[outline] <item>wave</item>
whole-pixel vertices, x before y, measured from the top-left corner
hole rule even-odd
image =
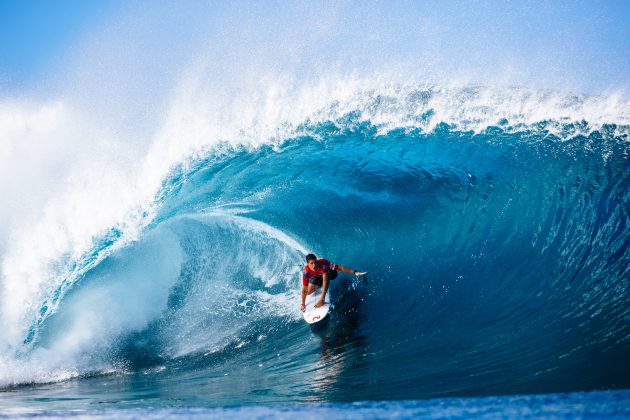
[[[1,385],[63,380],[70,377],[115,372],[164,372],[176,379],[182,369],[213,377],[228,366],[270,364],[269,355],[284,355],[276,370],[256,374],[258,378],[298,377],[311,370],[327,377],[320,390],[335,399],[398,398],[439,395],[555,391],[627,386],[628,314],[630,164],[628,158],[629,104],[619,95],[590,97],[529,90],[396,85],[345,79],[298,89],[270,90],[245,108],[240,101],[222,113],[215,113],[217,105],[198,107],[205,95],[185,89],[144,158],[134,170],[91,157],[87,166],[70,171],[68,189],[46,202],[47,214],[30,227],[19,223],[3,246],[2,286],[4,339],[0,359]],[[327,355],[316,365],[299,362],[314,350],[301,344],[313,337],[298,319],[299,272],[304,253],[311,252],[370,272],[367,284],[342,277],[332,291],[336,309],[326,330],[315,334]],[[590,366],[579,379],[573,373],[587,362]],[[73,113],[60,105],[59,114]],[[45,134],[56,133],[55,123]],[[9,141],[23,138],[19,131]]]

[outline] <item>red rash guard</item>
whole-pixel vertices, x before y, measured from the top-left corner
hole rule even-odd
[[[309,279],[313,277],[321,276],[328,271],[334,271],[337,269],[337,265],[333,263],[328,260],[322,258],[317,260],[315,264],[315,270],[311,270],[308,264],[304,267],[304,270],[302,279],[304,287],[307,287]]]

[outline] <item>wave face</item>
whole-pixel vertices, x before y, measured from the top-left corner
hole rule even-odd
[[[630,387],[630,350],[630,162],[627,125],[580,119],[540,119],[530,114],[477,118],[437,117],[436,93],[417,89],[394,98],[379,97],[352,110],[333,102],[325,115],[302,121],[264,145],[217,145],[180,161],[162,182],[150,211],[137,218],[139,233],[132,241],[115,224],[80,255],[57,260],[58,275],[33,308],[26,308],[11,326],[12,334],[2,349],[0,382],[3,387],[81,377],[92,389],[111,386],[110,372],[135,379],[116,382],[120,390],[167,390],[175,397],[206,395],[214,404],[303,401],[342,401],[552,392]],[[306,252],[370,273],[365,280],[342,274],[332,285],[333,310],[327,323],[311,330],[299,314],[300,269]],[[451,103],[471,104],[471,97],[464,91],[451,96]],[[413,114],[408,113],[408,101],[425,105]]]

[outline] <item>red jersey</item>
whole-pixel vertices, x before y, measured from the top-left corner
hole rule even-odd
[[[316,259],[315,268],[313,271],[307,264],[304,268],[303,277],[302,279],[304,288],[308,286],[308,280],[313,277],[321,276],[328,271],[337,269],[337,265],[333,263],[328,260],[322,258],[317,260]]]

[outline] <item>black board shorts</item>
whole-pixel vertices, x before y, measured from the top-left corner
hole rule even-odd
[[[309,283],[317,285],[319,287],[323,286],[323,276],[319,275],[321,276],[316,276],[312,277],[309,279]],[[328,278],[330,280],[332,280],[336,278],[338,274],[338,271],[334,270],[327,270]]]

